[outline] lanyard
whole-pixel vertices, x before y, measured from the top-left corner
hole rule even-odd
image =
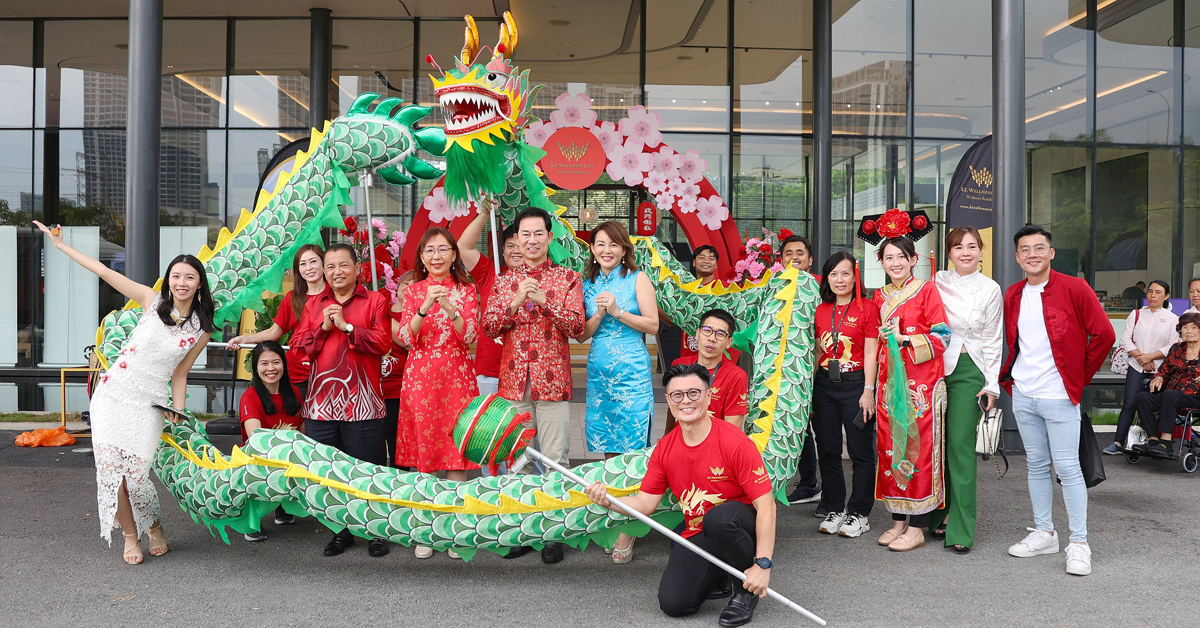
[[[835,301],[834,307],[831,313],[832,345],[835,358],[836,359],[839,343],[839,336],[840,328],[848,315],[851,304],[846,304],[846,311],[842,314],[841,321],[837,321],[837,316],[838,306]]]

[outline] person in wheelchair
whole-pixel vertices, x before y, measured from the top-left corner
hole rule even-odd
[[[1149,436],[1147,444],[1142,448],[1146,453],[1173,455],[1173,432],[1177,416],[1190,408],[1200,408],[1200,313],[1187,312],[1180,317],[1177,326],[1182,341],[1173,346],[1148,386],[1148,391],[1139,393],[1136,398],[1137,412],[1142,425]]]

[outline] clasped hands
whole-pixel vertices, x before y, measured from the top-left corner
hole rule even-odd
[[[542,290],[538,281],[532,278],[525,278],[518,284],[516,292],[510,306],[515,310],[523,306],[526,299],[530,300],[538,306],[544,306],[547,301],[546,295]]]
[[[449,299],[450,294],[450,289],[443,285],[432,284],[427,288],[426,297],[420,309],[427,316],[434,304],[438,304],[449,317],[454,318],[455,310],[453,303]]]
[[[1135,350],[1127,352],[1129,356],[1134,358],[1141,366],[1145,370],[1154,370],[1154,359],[1148,357],[1139,350]]]
[[[616,304],[616,297],[608,291],[604,291],[596,296],[596,301],[597,313],[606,313],[614,317],[619,317],[621,310]]]

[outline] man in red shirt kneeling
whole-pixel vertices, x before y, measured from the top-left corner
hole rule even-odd
[[[625,504],[649,516],[657,509],[668,487],[678,499],[685,517],[682,536],[746,574],[746,580],[735,591],[717,623],[722,627],[740,626],[750,622],[759,597],[765,597],[769,584],[775,535],[776,511],[771,482],[756,446],[742,431],[728,422],[709,417],[710,371],[695,363],[669,367],[663,377],[667,403],[679,426],[661,439],[653,451],[639,492],[620,499]],[[685,547],[677,544],[672,550],[659,586],[659,607],[669,616],[677,617],[694,614],[705,600],[729,596],[732,588],[729,575]],[[603,483],[597,483],[587,488],[588,497],[601,507],[613,509]]]

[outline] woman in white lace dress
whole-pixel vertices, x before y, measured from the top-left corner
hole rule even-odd
[[[151,481],[151,465],[163,431],[165,414],[151,406],[168,404],[169,396],[174,408],[184,409],[188,373],[207,343],[213,328],[214,305],[202,263],[192,255],[179,255],[167,266],[161,292],[132,280],[63,243],[58,226],[52,229],[34,221],[60,251],[142,307],[143,315],[122,352],[102,377],[90,401],[92,439],[97,471],[98,513],[102,538],[111,543],[111,531],[115,523],[124,531],[124,561],[129,564],[142,563],[140,536],[148,535],[150,555],[164,555],[168,548],[159,516],[160,508],[156,490]]]

